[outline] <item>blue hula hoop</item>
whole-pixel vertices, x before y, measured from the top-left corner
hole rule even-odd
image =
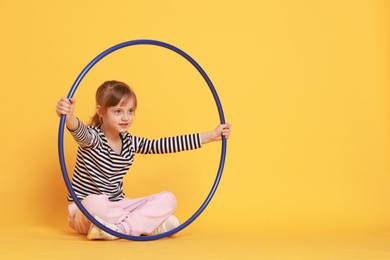
[[[58,150],[61,169],[66,186],[75,203],[82,212],[90,221],[103,230],[117,237],[130,240],[141,241],[146,241],[160,239],[175,234],[189,225],[202,213],[209,203],[215,192],[222,176],[226,155],[226,149],[227,143],[225,138],[222,138],[222,147],[219,168],[213,185],[206,199],[197,211],[186,221],[176,228],[164,233],[151,236],[132,236],[119,233],[106,227],[96,220],[85,208],[77,197],[72,187],[68,174],[65,162],[64,153],[64,139],[65,117],[63,114],[60,119],[58,138]],[[67,98],[72,98],[77,88],[84,77],[93,66],[110,53],[125,47],[137,45],[153,45],[163,47],[175,52],[183,57],[195,67],[205,80],[214,98],[218,111],[221,124],[225,123],[223,109],[217,93],[211,81],[206,73],[196,61],[183,51],[169,44],[160,41],[143,39],[141,40],[137,40],[127,41],[116,45],[106,50],[94,58],[82,71],[76,79],[69,92]]]

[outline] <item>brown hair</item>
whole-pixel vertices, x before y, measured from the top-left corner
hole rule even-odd
[[[137,106],[137,99],[135,94],[133,90],[125,83],[119,81],[111,80],[112,81],[107,81],[100,85],[96,92],[95,98],[96,100],[96,105],[98,105],[105,111],[110,107],[118,105],[121,102],[125,102],[130,99],[133,99],[134,103],[134,108],[138,107]],[[96,111],[93,117],[92,117],[89,125],[94,126],[101,126],[102,120]]]

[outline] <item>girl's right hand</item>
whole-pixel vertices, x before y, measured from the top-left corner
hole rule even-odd
[[[62,97],[57,103],[56,110],[57,115],[60,116],[64,115],[68,116],[69,115],[73,115],[74,110],[75,106],[75,100],[76,99],[72,98],[70,100],[66,97]]]

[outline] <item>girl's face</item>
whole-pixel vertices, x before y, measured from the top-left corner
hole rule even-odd
[[[120,101],[117,106],[110,107],[105,111],[101,111],[102,109],[98,106],[97,108],[98,114],[102,117],[103,121],[101,128],[105,130],[103,131],[108,131],[114,134],[118,133],[122,133],[126,132],[131,125],[134,119],[135,113],[134,101],[131,97],[124,102]]]

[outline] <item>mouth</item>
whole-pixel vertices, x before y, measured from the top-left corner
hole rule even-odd
[[[119,124],[121,128],[128,128],[128,125],[130,124],[126,123],[121,123],[123,124]]]

